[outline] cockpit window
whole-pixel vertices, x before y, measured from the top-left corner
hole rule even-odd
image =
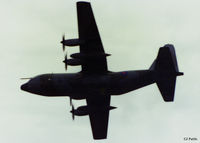
[[[41,76],[40,77],[40,86],[43,88],[47,89],[48,88],[52,88],[53,86],[52,74],[46,74]]]
[[[40,78],[41,81],[51,81],[52,79],[52,74],[45,74],[47,75],[42,75]]]

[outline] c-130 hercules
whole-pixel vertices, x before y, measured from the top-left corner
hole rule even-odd
[[[119,72],[114,72],[108,71],[106,57],[110,55],[105,53],[103,47],[97,27],[91,7],[90,2],[77,2],[78,24],[79,39],[73,39],[65,40],[64,36],[61,42],[64,50],[66,46],[80,46],[80,53],[71,54],[71,59],[67,59],[66,55],[64,62],[66,67],[69,65],[74,66],[81,65],[82,69],[80,72],[76,73],[50,74],[42,74],[30,79],[29,81],[21,86],[21,89],[28,92],[44,96],[52,97],[59,96],[69,96],[72,107],[72,117],[89,115],[94,140],[95,139],[103,139],[107,138],[107,131],[109,115],[109,111],[117,107],[110,106],[111,95],[120,95],[151,84],[156,83],[165,102],[172,102],[174,98],[175,85],[177,76],[183,75],[183,73],[179,72],[175,52],[173,45],[168,44],[160,48],[156,59],[148,70],[127,71]],[[75,109],[72,104],[72,99],[78,99],[76,100],[86,99],[87,105],[82,106]]]

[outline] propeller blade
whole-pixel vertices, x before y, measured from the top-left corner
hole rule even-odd
[[[65,51],[65,45],[64,44],[62,45],[63,51]]]
[[[75,118],[74,111],[74,107],[72,103],[72,117],[73,121]]]
[[[65,58],[63,62],[65,63],[65,69],[67,72],[67,54],[66,52]],[[70,100],[71,100],[71,99],[70,98]],[[70,105],[71,105],[71,104],[70,103]]]
[[[70,96],[70,106],[72,106],[72,98]]]

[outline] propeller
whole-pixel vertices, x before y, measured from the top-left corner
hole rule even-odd
[[[62,40],[60,43],[62,44],[63,51],[65,51],[65,46],[64,41],[65,43],[65,35],[63,33]],[[67,53],[66,51],[65,57],[63,62],[65,63],[65,70],[67,70]]]
[[[72,102],[72,98],[70,96],[70,106],[72,106],[72,110],[70,111],[72,114],[72,118],[74,121],[75,116],[74,113],[75,111],[74,106]]]
[[[65,50],[65,44],[64,46],[65,39],[65,35],[63,33],[61,44],[62,42],[62,47],[64,52]]]
[[[72,106],[72,98],[70,96],[70,106]]]
[[[67,54],[66,52],[65,58],[63,62],[65,63],[65,70],[67,70]],[[70,99],[71,101],[71,98]],[[70,103],[70,105],[71,105],[71,104]]]

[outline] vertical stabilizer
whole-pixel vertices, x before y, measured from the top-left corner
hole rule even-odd
[[[164,100],[164,101],[169,102],[174,100],[174,94],[175,90],[176,78],[178,76],[183,75],[183,73],[179,71],[176,57],[175,50],[173,45],[168,44],[163,47],[160,48],[157,57],[151,66],[150,69],[156,72],[156,82],[159,89],[161,93]]]

